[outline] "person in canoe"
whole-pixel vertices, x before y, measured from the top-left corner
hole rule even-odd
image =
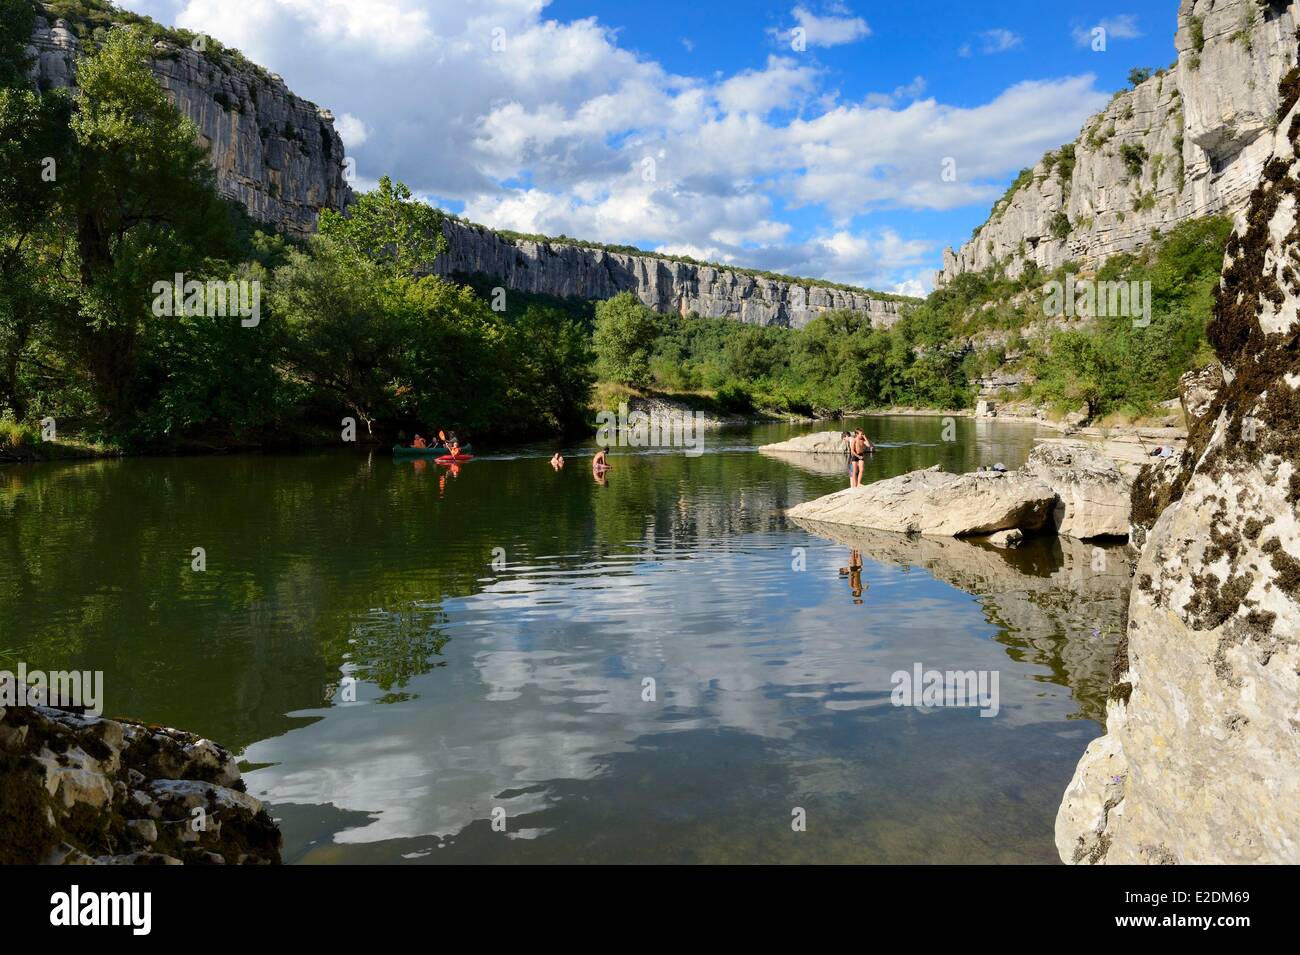
[[[428,447],[427,440],[420,435],[416,434],[412,443],[412,447],[422,449]]]

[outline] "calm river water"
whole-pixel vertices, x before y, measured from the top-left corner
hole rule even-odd
[[[242,754],[248,787],[282,824],[286,862],[1056,862],[1051,829],[1060,796],[1086,743],[1099,733],[1111,653],[1121,628],[1129,577],[1120,552],[1046,538],[1009,553],[974,543],[807,530],[782,517],[783,508],[848,484],[841,463],[788,462],[757,453],[757,445],[827,426],[783,425],[709,434],[702,457],[615,449],[607,485],[596,484],[579,447],[561,474],[549,468],[550,445],[477,458],[453,475],[431,463],[396,461],[386,452],[120,460],[0,468],[0,668],[104,670],[106,713],[202,732]],[[956,442],[942,442],[939,418],[870,418],[865,426],[881,447],[867,465],[867,481],[940,462],[948,471],[1023,461],[1035,438],[1033,426],[959,419]],[[892,673],[927,668],[997,672],[1000,701],[996,717],[971,708],[892,706]],[[193,547],[205,548],[206,572],[191,570]]]

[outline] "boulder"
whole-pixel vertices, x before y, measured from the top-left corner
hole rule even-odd
[[[1071,428],[1078,428],[1087,424],[1091,417],[1088,406],[1084,405],[1074,411],[1068,413],[1064,416],[1063,421],[1064,425]]]
[[[997,413],[997,405],[995,401],[982,398],[976,401],[975,412],[975,417],[994,417]]]
[[[781,442],[760,446],[759,452],[778,452],[847,455],[847,444],[840,431],[825,431],[800,436]]]
[[[1046,521],[1056,498],[1052,488],[1037,478],[1018,473],[978,472],[960,475],[943,472],[938,465],[860,487],[847,489],[800,504],[787,512],[792,518],[904,533],[952,536],[988,534],[1010,528],[1039,529]]]
[[[997,532],[989,536],[985,541],[992,546],[1003,548],[1014,548],[1019,546],[1024,540],[1024,534],[1020,529],[1016,528]]]
[[[1057,533],[1081,539],[1108,536],[1126,536],[1129,532],[1131,501],[1131,485],[1111,459],[1085,443],[1077,441],[1048,440],[1040,443],[1032,450],[1022,472],[1043,481],[1053,489],[1057,498],[1050,520]]]
[[[1144,503],[1167,504],[1148,532],[1129,605],[1128,641],[1119,654],[1104,736],[1088,746],[1063,797],[1056,821],[1056,843],[1063,861],[1079,863],[1297,864],[1300,860],[1300,525],[1300,286],[1291,264],[1300,259],[1300,157],[1299,66],[1281,84],[1282,114],[1272,138],[1272,155],[1226,250],[1224,269],[1207,335],[1224,367],[1224,383],[1192,428],[1188,452],[1179,459],[1176,476],[1143,493]]]
[[[1224,385],[1222,366],[1215,363],[1198,370],[1189,371],[1179,378],[1179,402],[1188,420],[1201,420],[1208,414],[1218,393]]]
[[[279,863],[281,834],[260,802],[247,794],[232,754],[212,741],[174,729],[104,719],[49,706],[5,706],[0,720],[0,818],[0,864],[164,864],[217,862]]]

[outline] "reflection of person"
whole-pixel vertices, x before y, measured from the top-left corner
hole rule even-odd
[[[865,588],[861,577],[863,566],[859,551],[855,549],[850,552],[849,566],[840,568],[839,572],[840,576],[848,578],[851,592],[855,604],[861,605],[863,601],[862,596]]]
[[[444,469],[439,479],[439,496],[442,496],[446,486],[448,474],[454,478],[459,475],[459,464],[453,463]]]

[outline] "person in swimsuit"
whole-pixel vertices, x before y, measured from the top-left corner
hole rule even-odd
[[[850,488],[860,487],[864,465],[865,445],[861,430],[853,434],[850,440],[849,450],[850,466]]]
[[[607,458],[608,448],[601,448],[593,458],[592,463],[592,467],[594,471],[602,471],[611,467]]]
[[[851,445],[851,457],[855,471],[851,485],[853,487],[862,487],[865,467],[865,458],[866,454],[875,450],[873,445],[862,429],[858,429],[853,437]]]

